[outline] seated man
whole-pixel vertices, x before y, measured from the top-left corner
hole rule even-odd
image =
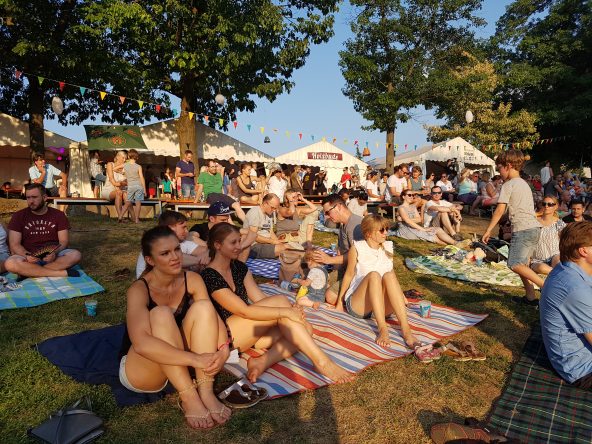
[[[12,255],[5,261],[5,269],[24,277],[78,277],[79,273],[71,268],[81,261],[81,253],[68,247],[70,225],[66,215],[61,211],[48,207],[46,189],[41,183],[34,183],[26,186],[25,194],[28,207],[18,211],[12,216],[8,226],[8,233],[9,245]]]
[[[240,203],[231,197],[223,193],[223,185],[224,167],[221,167],[215,160],[209,160],[207,163],[207,170],[199,174],[196,198],[196,203],[203,192],[207,203],[211,204],[218,201],[224,202],[228,206],[233,208],[241,221],[245,220],[245,214],[240,205]]]
[[[431,188],[431,200],[427,201],[424,207],[424,227],[438,227],[442,228],[455,239],[459,241],[460,225],[462,218],[461,213],[462,209],[462,205],[455,205],[447,200],[443,200],[442,190],[438,185]]]
[[[592,221],[592,217],[588,215],[584,214],[584,210],[585,206],[583,201],[574,199],[570,203],[570,214],[562,218],[565,223],[569,223],[585,221]]]
[[[181,253],[183,253],[182,268],[193,271],[198,270],[209,263],[209,254],[207,246],[197,244],[187,239],[189,232],[187,226],[187,218],[181,213],[174,211],[165,211],[159,216],[158,223],[159,226],[168,226],[176,235],[180,242]],[[137,257],[136,272],[136,277],[139,278],[144,272],[146,268],[145,260],[141,253]]]
[[[222,222],[232,223],[231,216],[234,212],[232,209],[223,202],[219,201],[211,204],[207,211],[209,221],[193,225],[189,231],[189,235],[193,237],[190,239],[198,245],[207,245],[210,229],[215,225]],[[245,262],[248,257],[249,252],[248,248],[252,245],[256,238],[257,234],[245,228],[241,228],[241,250],[243,250],[239,256],[239,260]]]
[[[543,340],[550,362],[561,377],[571,384],[588,390],[592,388],[592,301],[591,297],[592,293],[592,222],[584,221],[570,224],[561,231],[559,248],[561,263],[556,266],[549,275],[543,287],[539,306]]]
[[[47,164],[43,154],[36,154],[34,157],[34,165],[29,168],[29,176],[32,182],[40,184],[44,186],[47,195],[53,197],[67,197],[67,174],[50,164]],[[54,179],[55,175],[61,177],[61,183],[59,189],[56,185]]]
[[[252,232],[257,234],[256,241],[252,246],[249,255],[252,258],[277,258],[287,247],[285,242],[278,239],[273,230],[273,221],[272,216],[274,212],[278,210],[280,203],[279,199],[274,193],[268,193],[263,199],[261,204],[250,209],[246,215],[243,227],[248,229]]]

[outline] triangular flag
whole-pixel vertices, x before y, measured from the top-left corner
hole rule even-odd
[[[83,97],[86,91],[86,88],[81,86],[82,87],[79,87],[80,92]]]
[[[40,87],[44,81],[44,77],[38,76],[38,78],[37,76],[38,80]]]
[[[377,149],[379,146],[379,142],[376,142],[375,145]]]
[[[358,145],[359,141],[357,140],[355,140],[354,143],[354,145]]]
[[[119,96],[120,102],[123,105],[126,99],[126,97],[124,96]]]
[[[100,91],[100,96],[101,100],[105,100],[104,99],[107,93],[103,91]]]
[[[417,150],[417,145],[415,145],[414,148],[414,150]]]
[[[161,109],[161,105],[160,104],[156,104],[158,105],[155,105],[155,109],[157,113],[160,113]]]
[[[251,124],[247,124],[248,131],[250,132],[251,130],[252,125]]]
[[[192,120],[194,115],[194,113],[192,112],[188,112],[189,119]]]
[[[208,123],[209,119],[209,117],[210,116],[206,115],[204,117],[205,122]]]
[[[289,139],[290,135],[290,132],[289,131],[285,131],[286,138],[287,136]]]
[[[322,141],[326,141],[326,137],[324,135],[322,138]]]
[[[344,139],[344,144],[347,144],[348,143],[348,139]]]
[[[263,134],[265,129],[263,128],[265,127],[260,127],[260,131],[262,135]]]
[[[61,81],[59,83],[60,91],[64,92],[63,91],[65,86],[65,82]]]
[[[138,100],[139,109],[142,109],[144,104],[144,101]]]
[[[222,127],[224,126],[224,119],[219,118],[219,126]]]
[[[302,138],[303,134],[301,133],[297,134],[299,135],[299,139],[302,140]]]
[[[314,142],[315,136],[313,135],[311,135],[311,140],[313,140]]]
[[[397,144],[395,144],[394,147],[396,149],[398,149],[399,145]]]
[[[233,121],[233,125],[235,129],[237,129],[238,123],[237,121]]]
[[[335,143],[337,139],[335,138],[334,137],[332,143]]]
[[[366,147],[368,147],[368,141],[365,142]]]
[[[15,70],[15,76],[17,80],[20,79],[21,75],[22,75],[22,71],[18,70]]]

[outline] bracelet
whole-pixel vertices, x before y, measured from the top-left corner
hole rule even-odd
[[[218,347],[217,349],[219,352],[222,348],[227,347],[233,342],[233,338],[229,338],[228,340],[219,346]]]

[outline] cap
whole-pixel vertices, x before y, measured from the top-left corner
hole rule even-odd
[[[208,216],[229,215],[234,213],[234,210],[233,210],[225,203],[221,201],[217,201],[213,203],[212,203],[208,209],[207,212]]]

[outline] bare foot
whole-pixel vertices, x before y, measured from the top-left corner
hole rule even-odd
[[[247,362],[247,376],[248,380],[252,383],[256,383],[256,381],[261,374],[267,369],[265,365],[265,354],[258,357],[251,357]]]
[[[385,348],[389,348],[390,347],[392,343],[389,337],[388,327],[381,327],[383,328],[379,328],[378,337],[377,335],[376,343],[380,346]]]
[[[189,426],[194,429],[208,429],[214,426],[214,422],[208,409],[203,404],[195,390],[190,391],[179,395],[185,417]]]
[[[206,406],[215,422],[219,424],[223,424],[227,422],[230,418],[232,414],[232,410],[219,401],[213,392],[212,387],[204,387],[200,386],[199,394],[204,405]]]
[[[336,306],[326,303],[322,305],[324,306],[324,308],[332,310],[335,310],[336,308]]]
[[[316,310],[318,310],[321,305],[321,303],[319,302],[314,302],[313,304],[313,308]]]
[[[421,341],[420,341],[411,333],[408,334],[403,336],[406,344],[409,348],[413,350],[417,346],[421,344]]]
[[[339,366],[329,359],[325,363],[318,365],[317,368],[320,372],[322,374],[338,384],[350,382],[355,378],[355,374],[351,373]]]

